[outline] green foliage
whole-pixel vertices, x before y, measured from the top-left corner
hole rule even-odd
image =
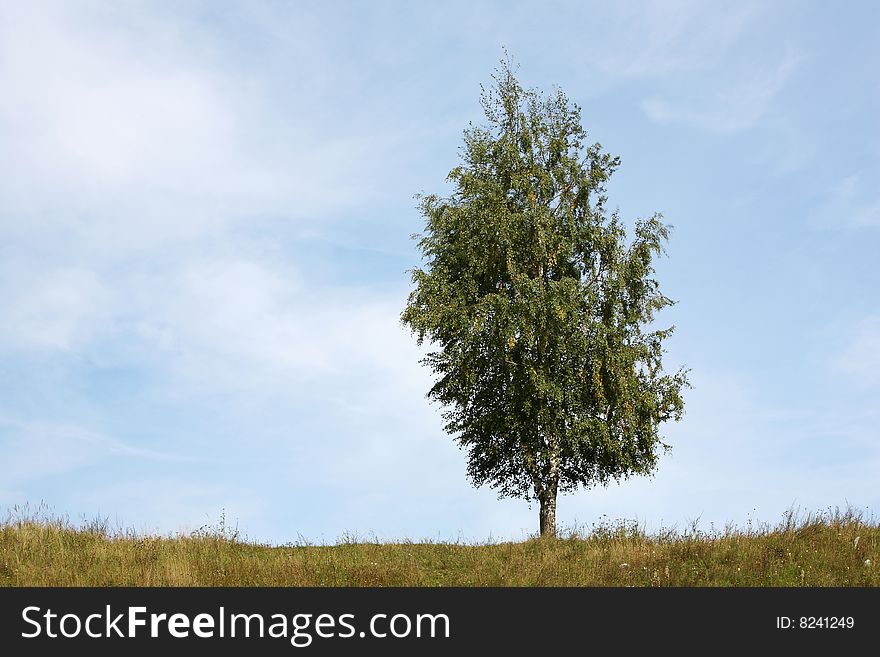
[[[414,287],[401,318],[415,333],[420,344],[428,340],[434,349],[424,360],[438,376],[429,396],[445,405],[446,428],[468,452],[468,473],[476,485],[489,484],[503,496],[555,501],[557,490],[567,491],[653,471],[663,444],[657,429],[663,421],[681,418],[686,371],[664,374],[662,342],[673,329],[647,330],[657,311],[673,303],[659,291],[652,264],[670,233],[659,214],[636,222],[631,242],[617,213],[606,211],[606,183],[620,162],[597,144],[588,144],[579,109],[560,89],[549,95],[521,87],[507,61],[502,61],[491,89],[480,96],[488,124],[465,129],[461,163],[447,175],[454,188],[450,197],[418,196],[427,227],[418,243],[427,264],[412,271]]]

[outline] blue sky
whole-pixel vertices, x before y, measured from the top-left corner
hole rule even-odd
[[[1,3],[0,26],[0,508],[43,502],[73,519],[101,516],[145,532],[177,532],[217,523],[222,510],[250,538],[266,542],[334,541],[345,533],[384,539],[520,539],[537,530],[537,509],[469,485],[464,456],[444,432],[439,411],[424,398],[432,377],[418,362],[420,351],[398,321],[419,256],[409,236],[423,227],[412,195],[444,190],[468,121],[482,121],[478,97],[507,45],[527,86],[562,87],[581,107],[590,136],[623,161],[609,188],[610,204],[629,220],[660,211],[675,228],[658,275],[665,293],[679,302],[659,318],[678,327],[666,356],[669,367],[692,369],[684,419],[663,431],[672,448],[654,476],[563,496],[558,507],[560,526],[589,525],[604,516],[637,520],[648,528],[777,520],[792,505],[813,511],[848,505],[880,513],[880,273],[880,81],[880,10],[875,3],[764,2],[710,3],[685,1],[622,3],[207,3]]]

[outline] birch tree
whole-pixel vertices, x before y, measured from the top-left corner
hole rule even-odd
[[[423,361],[437,376],[428,396],[442,403],[446,428],[467,454],[469,476],[476,486],[491,485],[500,495],[538,501],[540,536],[555,536],[557,494],[655,471],[659,455],[667,448],[659,433],[661,423],[682,417],[686,370],[666,374],[662,366],[663,342],[675,328],[653,328],[655,313],[673,302],[661,293],[652,263],[662,251],[670,231],[660,214],[635,221],[630,237],[618,214],[607,209],[606,183],[621,161],[588,141],[579,109],[560,89],[548,94],[520,86],[509,60],[504,60],[480,98],[487,123],[465,129],[460,164],[449,172],[450,196],[419,195],[419,208],[425,220],[424,233],[415,236],[425,264],[412,270],[413,286],[401,319],[431,350]]]

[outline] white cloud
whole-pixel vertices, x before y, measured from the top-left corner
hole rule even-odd
[[[228,436],[215,448],[220,464],[250,439],[286,455],[284,448],[316,451],[326,469],[295,462],[285,465],[306,480],[318,469],[330,476],[359,473],[367,462],[398,469],[402,453],[389,446],[410,437],[377,425],[387,402],[406,386],[421,410],[425,384],[415,345],[398,324],[404,291],[373,291],[364,283],[335,287],[293,260],[284,242],[347,210],[363,208],[390,191],[376,181],[396,180],[397,152],[413,128],[397,121],[394,112],[345,104],[331,113],[329,99],[312,94],[338,88],[333,60],[294,56],[271,78],[261,78],[260,65],[246,70],[215,58],[218,34],[197,33],[187,21],[158,20],[136,5],[102,10],[92,5],[7,5],[0,7],[0,112],[0,240],[15,247],[0,264],[0,354],[18,366],[45,357],[59,373],[52,385],[75,383],[51,409],[59,421],[32,421],[30,407],[13,408],[4,422],[2,483],[5,499],[52,488],[53,477],[69,475],[64,502],[87,512],[126,508],[125,518],[163,520],[161,505],[180,499],[173,522],[195,512],[218,512],[217,501],[254,515],[253,495],[242,496],[241,486],[214,486],[205,471],[154,477],[148,467],[130,467],[129,459],[159,458],[91,427],[116,426],[121,419],[92,377],[111,372],[127,381],[126,413],[159,413],[145,422],[172,435],[155,437],[156,445],[169,445],[178,435],[165,411],[192,419],[206,407],[251,424],[248,436]],[[335,436],[297,434],[309,414],[333,413],[370,429],[368,441],[342,430]],[[309,407],[283,432],[260,412],[299,404]],[[188,459],[200,454],[202,436],[188,435],[170,451]],[[78,472],[100,465],[96,491],[75,491]],[[305,33],[295,46],[306,53],[323,35]],[[116,465],[138,477],[128,489],[117,480]],[[174,491],[160,500],[151,486],[155,483]],[[352,456],[349,469],[340,466],[339,449]],[[283,472],[278,480],[295,490]]]
[[[59,5],[5,5],[0,38],[0,71],[6,91],[0,109],[7,133],[20,152],[19,163],[25,170],[101,190],[171,178],[196,168],[211,167],[218,155],[228,149],[234,120],[219,85],[210,72],[198,69],[195,62],[184,59],[185,66],[175,67],[166,58],[145,58],[141,47],[169,46],[160,34],[146,35],[130,28],[116,32],[95,30],[61,9]]]
[[[133,325],[120,321],[120,330],[132,331],[132,337],[141,343],[150,363],[161,365],[175,388],[242,390],[276,385],[281,380],[287,386],[354,380],[364,376],[376,376],[384,382],[408,380],[418,367],[419,350],[398,323],[405,296],[403,292],[375,292],[367,288],[326,286],[314,278],[303,276],[294,266],[271,259],[250,258],[243,255],[217,256],[174,263],[173,267],[132,276],[113,314],[120,318],[135,317]]]
[[[199,363],[248,363],[264,370],[340,370],[343,357],[358,363],[370,349],[357,343],[365,332],[372,332],[373,343],[387,345],[388,323],[394,324],[400,309],[359,289],[325,290],[318,280],[310,280],[311,292],[297,288],[295,269],[276,256],[282,244],[271,244],[272,257],[246,252],[259,239],[248,235],[248,222],[256,218],[287,233],[295,221],[305,231],[330,215],[377,197],[376,177],[387,173],[366,165],[382,144],[383,162],[399,141],[389,123],[370,125],[368,115],[354,125],[342,123],[306,102],[316,84],[325,93],[329,78],[321,63],[294,60],[289,72],[296,80],[303,101],[282,106],[264,82],[217,60],[210,45],[217,36],[198,33],[192,24],[157,19],[135,7],[106,11],[69,5],[18,4],[0,8],[0,139],[7,147],[0,162],[0,238],[16,244],[17,256],[0,269],[0,296],[6,319],[0,330],[0,348],[85,349],[99,340],[133,331],[147,347],[177,363],[164,349],[176,349]],[[307,51],[309,34],[303,33],[295,49]]]
[[[195,25],[158,20],[135,6],[116,10],[75,5],[7,4],[0,11],[0,135],[5,149],[0,165],[0,236],[26,241],[49,234],[75,238],[78,245],[103,252],[129,252],[177,241],[211,237],[237,223],[268,215],[280,220],[314,221],[377,196],[378,170],[363,166],[380,147],[387,154],[399,145],[399,134],[407,130],[389,118],[383,123],[341,121],[261,78],[259,70],[237,70],[215,56],[216,35],[201,34]],[[289,76],[309,68],[306,85],[328,77],[301,59],[290,62]],[[300,91],[303,100],[314,91],[307,86]]]

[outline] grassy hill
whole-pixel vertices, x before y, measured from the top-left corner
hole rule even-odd
[[[480,544],[407,542],[387,544],[350,540],[326,547],[304,544],[274,547],[242,540],[224,527],[181,536],[156,537],[109,530],[99,522],[79,528],[60,520],[9,519],[0,525],[0,586],[560,586],[880,586],[880,525],[852,512],[835,511],[799,519],[791,512],[777,526],[743,530],[729,527],[722,532],[705,533],[696,529],[647,535],[631,522],[598,526],[585,535],[574,534],[555,540],[534,539],[521,542]]]

